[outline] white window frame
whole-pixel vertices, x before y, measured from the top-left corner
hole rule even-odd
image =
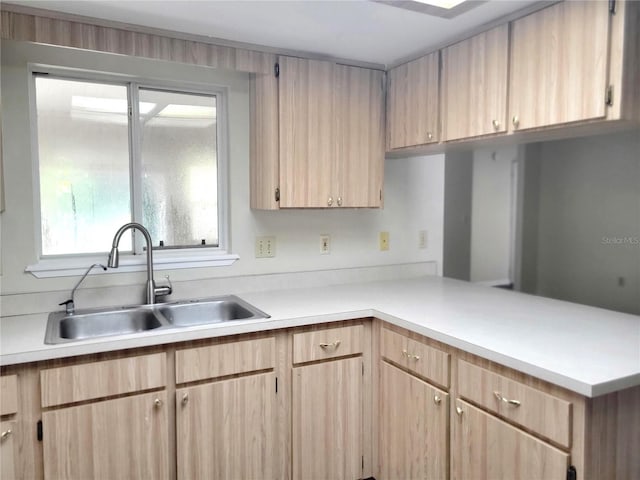
[[[26,267],[25,271],[39,278],[81,275],[93,263],[107,263],[108,252],[93,254],[42,255],[42,240],[37,112],[35,84],[36,73],[47,74],[54,78],[125,85],[130,84],[128,94],[133,110],[129,127],[129,144],[131,181],[131,213],[134,220],[139,213],[140,206],[134,200],[136,186],[140,179],[133,178],[140,173],[139,156],[135,153],[140,146],[132,125],[137,119],[137,104],[133,101],[139,88],[146,88],[205,95],[216,95],[216,103],[218,211],[218,246],[154,250],[154,270],[163,270],[202,267],[229,266],[239,259],[239,255],[231,253],[229,207],[229,145],[228,122],[228,86],[202,84],[109,73],[39,64],[28,64],[29,85],[29,98],[34,204],[34,231],[38,262]],[[114,272],[137,272],[146,270],[146,252],[120,255],[120,266]],[[134,240],[134,251],[140,250]]]

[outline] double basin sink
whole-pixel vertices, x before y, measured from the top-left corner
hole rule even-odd
[[[45,344],[57,344],[108,336],[129,334],[161,329],[175,329],[198,325],[207,325],[230,321],[269,318],[267,314],[254,307],[238,297],[231,295],[229,296],[179,301],[161,304],[85,310],[79,310],[72,314],[64,312],[54,312],[49,315],[45,338]]]

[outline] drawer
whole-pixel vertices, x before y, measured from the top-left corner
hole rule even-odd
[[[42,407],[49,407],[110,396],[164,387],[166,383],[166,353],[161,353],[147,355],[47,369],[40,372]]]
[[[176,383],[183,383],[231,375],[275,368],[276,359],[275,348],[275,339],[271,337],[262,339],[241,341],[180,350],[176,351]]]
[[[568,448],[571,446],[571,403],[516,381],[458,359],[458,395],[527,429]]]
[[[411,339],[401,334],[383,328],[381,339],[381,355],[388,360],[407,369],[411,372],[432,382],[446,388],[450,386],[449,366],[450,360],[449,354],[438,349],[427,345],[419,341]]]
[[[364,328],[361,324],[352,326],[342,327],[293,334],[293,364],[308,362],[357,354],[361,354],[363,350],[363,338]]]
[[[16,414],[18,409],[17,390],[17,375],[8,375],[0,377],[0,415]]]

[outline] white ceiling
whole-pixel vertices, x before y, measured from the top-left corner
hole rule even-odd
[[[445,19],[369,1],[359,0],[222,1],[184,0],[83,0],[69,1],[47,0],[8,0],[14,4],[186,33],[262,45],[281,49],[308,52],[340,58],[388,65],[458,38],[465,32],[538,2],[519,0],[490,0],[453,19]]]

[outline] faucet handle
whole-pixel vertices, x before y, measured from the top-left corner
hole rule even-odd
[[[65,301],[58,304],[61,306],[65,305],[65,310],[67,314],[73,314],[75,310],[75,307],[73,299],[69,299]]]
[[[165,276],[165,277],[169,284],[169,285],[158,286],[154,288],[154,292],[155,296],[166,296],[171,294],[172,292],[172,285],[169,275]]]

